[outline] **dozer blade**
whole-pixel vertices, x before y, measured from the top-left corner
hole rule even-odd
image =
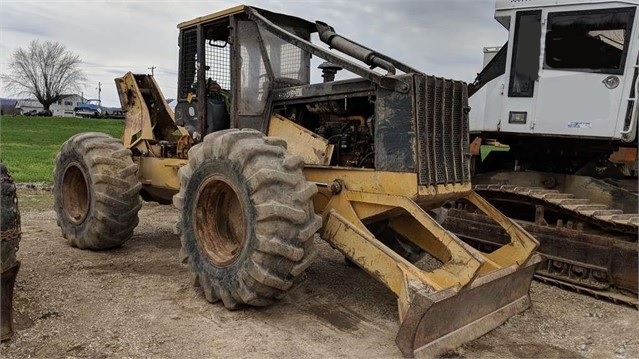
[[[434,357],[479,337],[498,327],[511,317],[527,309],[530,305],[529,289],[536,265],[541,259],[537,254],[524,266],[517,269],[505,268],[473,281],[468,287],[456,292],[451,289],[433,293],[421,291],[415,293],[396,338],[396,343],[404,357]]]
[[[359,192],[345,190],[330,200],[324,215],[323,238],[359,266],[385,285],[396,294],[401,325],[395,341],[405,357],[434,357],[476,338],[499,326],[509,318],[530,306],[529,290],[536,265],[541,259],[535,252],[539,243],[516,223],[506,217],[474,192],[467,193],[464,197],[500,225],[509,236],[509,243],[489,253],[476,250],[445,229],[409,197]],[[388,227],[399,237],[419,247],[441,263],[440,267],[427,269],[419,267],[388,247],[368,229],[360,219],[360,213],[387,213],[389,208],[400,215],[386,216]]]

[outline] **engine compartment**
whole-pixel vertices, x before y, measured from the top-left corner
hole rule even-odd
[[[315,101],[293,105],[276,105],[273,112],[285,117],[325,139],[334,146],[334,150],[330,162],[331,166],[353,167],[374,168],[375,164],[374,117],[374,98],[357,97],[338,100]]]

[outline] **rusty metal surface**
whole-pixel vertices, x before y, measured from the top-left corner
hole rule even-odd
[[[412,357],[416,354],[434,356],[480,336],[502,324],[505,320],[529,306],[528,291],[534,268],[540,257],[532,255],[538,245],[537,241],[520,227],[498,211],[474,192],[458,194],[490,215],[506,233],[505,245],[489,253],[476,250],[445,229],[407,195],[393,195],[386,193],[393,191],[365,192],[353,190],[353,173],[340,178],[342,190],[336,193],[324,193],[328,200],[321,209],[323,216],[322,237],[351,260],[390,289],[397,296],[401,329],[397,337],[397,343],[404,356]],[[435,268],[425,269],[418,268],[376,238],[361,220],[372,215],[386,214],[391,226],[395,231],[442,263]],[[368,184],[373,189],[374,175],[356,184]],[[314,170],[305,169],[307,179],[316,177]],[[395,187],[401,186],[402,182],[397,181],[385,185]],[[401,187],[401,192],[411,193],[410,188]],[[440,196],[445,197],[449,195],[444,188]],[[412,182],[415,190],[420,191],[416,182]],[[437,202],[438,194],[431,198]]]
[[[168,105],[158,85],[152,76],[144,74],[133,74],[129,72],[122,77],[114,79],[120,100],[122,109],[125,113],[126,120],[123,136],[123,143],[128,149],[141,141],[162,141],[177,142],[174,131],[179,131],[181,136],[189,134],[184,128],[176,126],[174,114]]]
[[[572,194],[576,198],[587,199],[593,202],[606,205],[611,208],[621,210],[625,213],[636,213],[639,203],[639,198],[637,194],[637,179],[631,180],[616,180],[612,183],[586,176],[530,171],[521,171],[515,172],[505,171],[480,174],[473,177],[473,185],[515,185],[523,187],[538,187],[550,190],[556,190],[564,194]]]
[[[446,183],[461,183],[470,182],[470,158],[466,155],[469,151],[468,122],[468,102],[467,85],[460,81],[449,80],[432,76],[415,76],[415,90],[417,121],[417,134],[419,173],[420,184],[427,185]]]
[[[617,302],[621,302],[636,306],[638,289],[637,244],[630,241],[624,235],[620,238],[607,234],[586,232],[563,227],[559,228],[525,221],[517,221],[524,229],[535,236],[540,243],[539,251],[547,259],[537,267],[536,277],[553,284],[561,283],[561,286]],[[489,251],[506,243],[507,238],[504,231],[484,215],[457,209],[450,209],[443,225],[474,246]]]
[[[421,292],[416,293],[412,305],[401,326],[396,339],[398,346],[405,357],[435,357],[468,341],[479,337],[500,325],[512,316],[530,307],[529,289],[535,266],[541,259],[536,255],[522,267],[517,270],[504,270],[495,272],[484,280],[475,281],[468,287],[456,293],[447,291],[429,294]]]
[[[598,290],[591,288],[581,286],[577,284],[571,283],[558,279],[539,274],[535,274],[535,279],[547,284],[557,286],[561,288],[565,288],[572,291],[592,296],[598,299],[605,299],[617,304],[626,304],[639,309],[639,301],[637,298],[617,292],[606,290]]]
[[[547,189],[540,187],[533,187],[513,185],[476,185],[474,190],[494,201],[500,200],[517,202],[543,206],[547,210],[552,210],[559,213],[563,216],[568,216],[578,221],[607,230],[637,235],[639,223],[639,213],[625,213],[621,210],[612,208],[604,204],[594,203],[590,200],[585,198],[578,198],[574,195],[569,193],[563,193],[558,190]]]

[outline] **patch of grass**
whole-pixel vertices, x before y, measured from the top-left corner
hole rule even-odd
[[[50,117],[2,116],[0,120],[0,158],[6,165],[16,182],[39,182],[52,183],[52,174],[55,158],[62,144],[73,135],[82,132],[103,132],[117,138],[121,137],[124,126],[123,120],[88,119],[80,118]]]

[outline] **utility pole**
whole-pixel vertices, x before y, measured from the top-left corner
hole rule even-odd
[[[98,85],[98,100],[101,104],[101,82],[99,82]]]
[[[151,75],[154,76],[154,70],[156,67],[154,66],[150,66],[152,67],[147,68],[151,70]]]

